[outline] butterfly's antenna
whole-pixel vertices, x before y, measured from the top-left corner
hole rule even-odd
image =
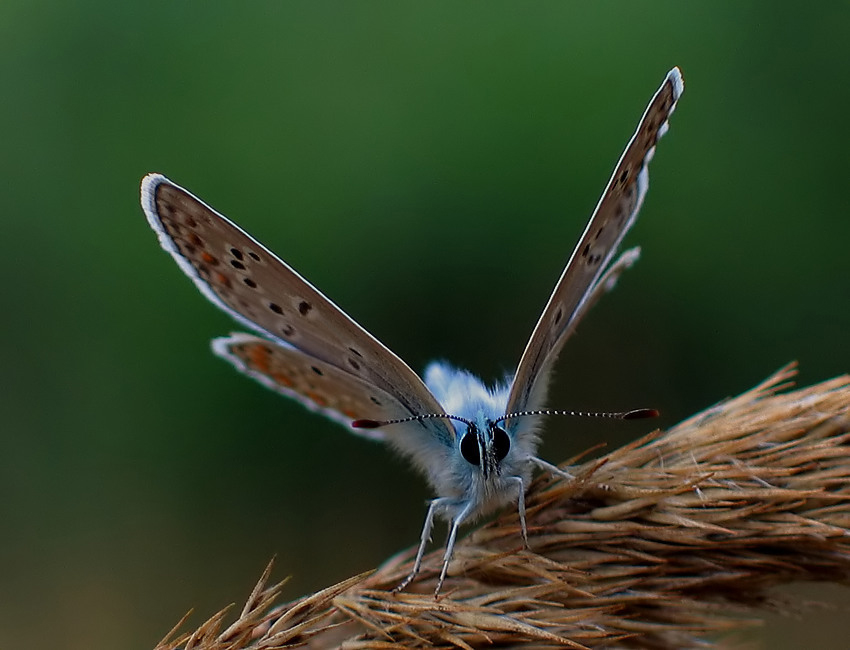
[[[389,425],[423,420],[427,419],[442,418],[450,419],[462,422],[473,428],[476,428],[473,422],[462,417],[443,413],[430,413],[398,419],[379,421],[377,420],[363,419],[354,420],[351,424],[352,427],[357,428],[373,429]]]
[[[660,412],[655,409],[644,409],[636,409],[624,412],[591,412],[567,411],[548,409],[525,411],[510,413],[500,417],[493,421],[494,424],[502,421],[519,417],[542,415],[573,416],[610,418],[615,419],[628,420],[650,418],[659,416]]]

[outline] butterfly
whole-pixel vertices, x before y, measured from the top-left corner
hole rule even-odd
[[[162,246],[208,299],[253,333],[236,333],[212,340],[213,351],[244,374],[365,436],[390,444],[424,474],[437,496],[429,504],[413,569],[398,589],[405,587],[417,576],[435,517],[449,521],[449,534],[436,593],[443,585],[460,525],[510,503],[517,503],[523,541],[528,546],[524,496],[534,468],[568,476],[563,470],[537,457],[541,415],[568,413],[544,409],[551,370],[561,348],[588,310],[640,256],[636,247],[613,259],[620,243],[635,221],[648,187],[648,165],[685,85],[678,67],[670,71],[646,109],[534,329],[511,380],[490,387],[470,373],[443,362],[431,362],[421,379],[410,367],[277,256],[229,220],[183,188],[159,174],[148,174],[141,183],[141,204]],[[657,415],[655,411],[639,410],[607,415],[627,419]]]

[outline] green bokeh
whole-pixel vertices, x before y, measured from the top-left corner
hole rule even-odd
[[[850,225],[845,175],[848,144],[850,5],[842,3],[531,2],[395,3],[28,2],[5,0],[0,7],[0,128],[4,301],[1,409],[3,418],[0,636],[3,647],[150,648],[190,606],[201,619],[247,593],[269,557],[278,554],[277,576],[293,574],[285,595],[293,597],[370,567],[417,539],[428,494],[422,481],[387,452],[265,391],[210,355],[206,341],[234,325],[206,302],[159,248],[138,207],[138,180],[149,171],[163,172],[233,218],[285,258],[414,367],[441,356],[492,379],[510,370],[645,104],[672,64],[682,67],[687,89],[652,167],[652,190],[630,242],[643,245],[644,257],[586,322],[562,356],[552,406],[598,411],[650,405],[664,411],[662,426],[751,385],[791,359],[800,359],[803,384],[848,371]],[[613,445],[644,432],[644,425],[570,422],[574,437],[545,440],[544,456],[554,461],[604,440]],[[796,647],[800,634],[824,633],[818,647],[843,648],[847,623],[835,630],[809,617],[805,626],[773,621],[771,647]]]

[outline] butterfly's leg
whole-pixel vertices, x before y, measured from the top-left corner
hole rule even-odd
[[[450,531],[448,539],[441,573],[436,587],[434,596],[437,597],[440,591],[446,576],[449,563],[452,556],[457,534],[459,527],[473,510],[473,505],[470,501],[452,520]]]
[[[571,480],[575,478],[573,475],[550,463],[536,457],[529,457],[529,459],[542,469],[560,477]]]
[[[430,502],[422,532],[420,543],[411,573],[396,587],[392,590],[396,592],[404,590],[414,579],[418,573],[420,568],[426,545],[429,541],[434,518],[437,508],[441,506],[444,499],[438,498]]]
[[[524,482],[522,478],[518,476],[510,478],[517,484],[518,494],[518,511],[521,527],[522,538],[526,549],[530,549],[528,539],[527,522],[526,524],[525,490]]]

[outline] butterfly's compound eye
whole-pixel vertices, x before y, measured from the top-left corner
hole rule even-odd
[[[493,448],[497,460],[502,461],[508,453],[510,449],[510,438],[507,433],[503,428],[496,426],[492,426]]]
[[[461,440],[460,447],[461,454],[465,460],[474,465],[480,465],[480,451],[478,441],[477,431],[470,427]]]

